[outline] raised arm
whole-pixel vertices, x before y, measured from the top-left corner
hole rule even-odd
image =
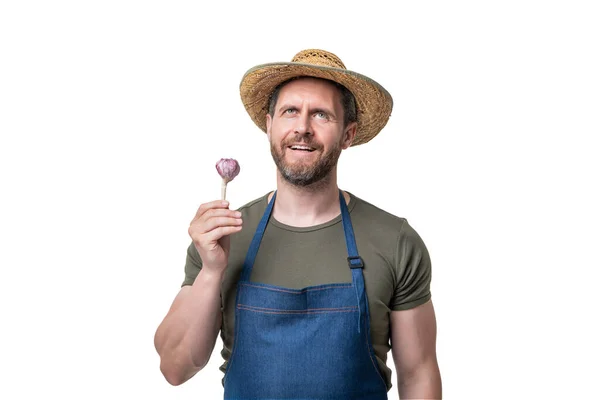
[[[401,399],[442,399],[442,386],[440,373],[437,361],[436,348],[436,320],[433,305],[431,300],[419,306],[408,310],[391,312],[391,341],[393,358],[397,373],[398,392]]]
[[[220,289],[229,254],[229,235],[240,231],[242,223],[240,212],[229,210],[226,202],[217,201],[201,205],[190,225],[189,232],[196,250],[202,261],[202,267],[192,286],[184,286],[174,300],[167,314],[156,331],[154,343],[161,360],[160,368],[167,381],[173,385],[179,385],[187,381],[206,365],[214,348],[221,325],[221,310]]]

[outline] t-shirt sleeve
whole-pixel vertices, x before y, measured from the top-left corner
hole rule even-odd
[[[187,253],[185,267],[185,277],[183,282],[181,286],[189,285],[193,284],[202,267],[202,261],[200,257],[196,248],[192,242],[187,249]]]
[[[417,232],[410,225],[405,219],[401,228],[395,256],[397,276],[394,294],[390,306],[393,311],[407,310],[418,306],[427,302],[431,297],[430,289],[431,277],[431,262],[429,254],[424,242]]]

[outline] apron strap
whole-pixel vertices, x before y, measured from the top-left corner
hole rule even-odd
[[[366,310],[366,299],[363,273],[364,263],[361,257],[359,256],[352,225],[349,213],[344,196],[342,191],[340,190],[339,194],[342,219],[348,255],[348,264],[351,269],[353,284],[357,298],[357,302],[359,307],[358,324],[358,331],[360,334],[361,320],[361,315],[367,315]]]
[[[275,191],[270,202],[269,202],[261,220],[260,221],[249,248],[247,252],[245,260],[241,277],[241,281],[249,281],[254,263],[256,257],[269,219],[273,208],[276,196],[276,191]]]
[[[359,309],[358,322],[358,332],[360,332],[362,315],[367,316],[366,294],[363,273],[364,263],[358,252],[353,229],[349,213],[343,193],[340,189],[339,192],[340,206],[344,233],[348,255],[347,259],[352,275],[352,283],[355,290]],[[259,223],[248,250],[246,256],[240,280],[245,283],[250,280],[252,269],[265,231],[272,212],[276,196],[276,191],[275,191]]]

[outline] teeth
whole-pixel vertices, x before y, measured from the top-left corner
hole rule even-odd
[[[295,150],[306,150],[311,151],[312,149],[312,148],[305,146],[292,146],[291,148]]]

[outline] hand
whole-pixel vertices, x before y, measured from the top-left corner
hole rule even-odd
[[[241,231],[242,227],[242,221],[240,212],[228,209],[229,202],[219,200],[203,204],[199,208],[194,218],[191,222],[188,232],[203,262],[203,267],[216,272],[222,272],[227,266],[230,244],[229,235]]]

